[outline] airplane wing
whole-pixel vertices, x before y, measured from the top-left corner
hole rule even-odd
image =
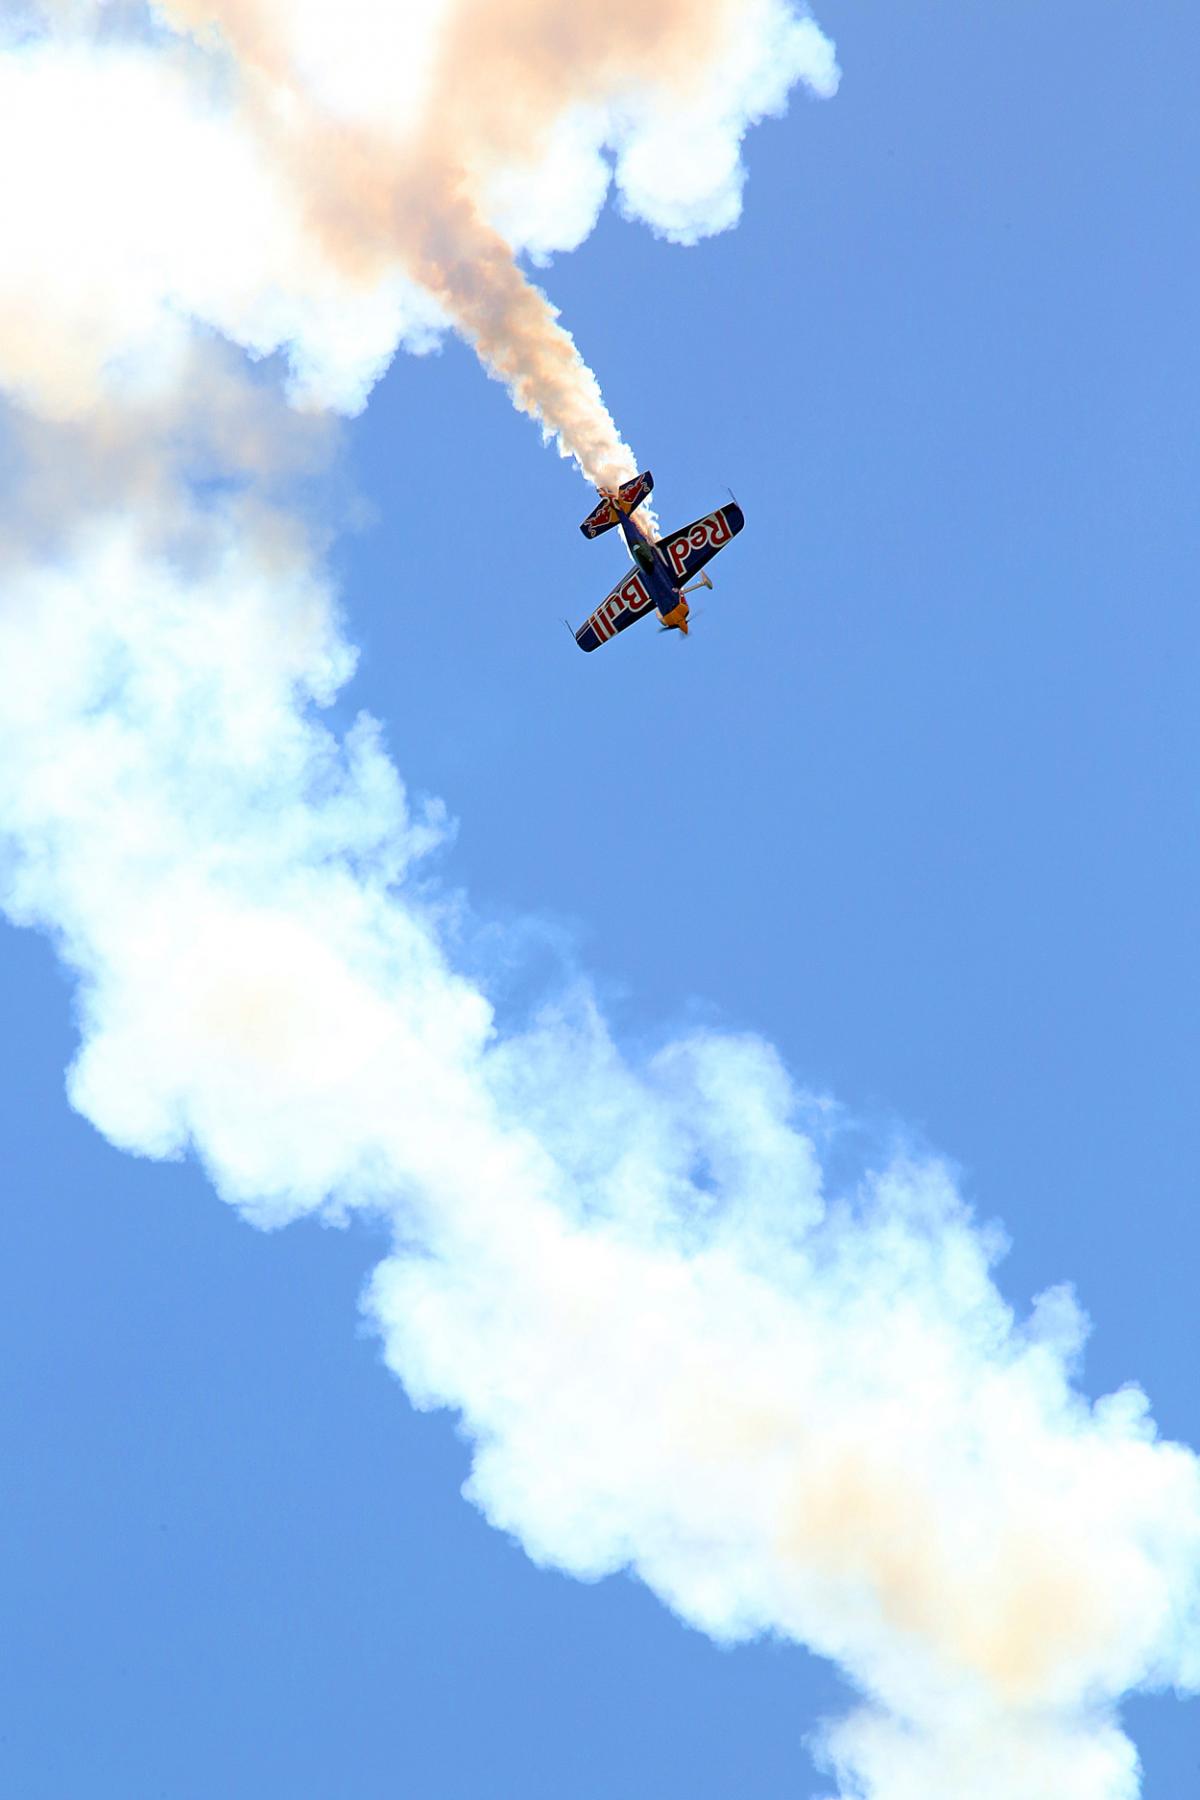
[[[664,556],[672,581],[681,587],[698,573],[744,526],[744,515],[736,502],[732,501],[706,517],[669,534],[658,542],[657,548]]]
[[[590,652],[638,619],[655,610],[652,595],[641,573],[632,570],[611,592],[574,635],[581,649]]]

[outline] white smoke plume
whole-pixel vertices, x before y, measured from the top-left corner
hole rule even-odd
[[[360,407],[398,342],[421,348],[451,322],[593,482],[613,483],[635,471],[593,377],[545,296],[521,274],[516,258],[575,246],[589,232],[614,179],[626,210],[684,242],[735,220],[741,191],[740,141],[750,122],[782,107],[797,80],[830,94],[838,81],[832,48],[810,19],[796,17],[785,0],[618,0],[577,8],[558,0],[411,0],[391,8],[363,0],[164,0],[152,13],[191,32],[201,50],[137,31],[138,10],[83,5],[52,9],[70,21],[6,58],[0,88],[0,144],[18,168],[31,141],[46,147],[37,182],[17,184],[0,309],[0,378],[38,403],[62,409],[90,400],[105,377],[119,382],[168,361],[187,318],[207,323],[258,355],[286,348],[297,400],[351,411]],[[90,280],[70,280],[82,256]]]
[[[1159,1437],[1135,1387],[1089,1405],[1074,1383],[1086,1322],[1065,1288],[1017,1319],[992,1281],[999,1237],[978,1227],[938,1164],[899,1161],[830,1196],[820,1172],[818,1114],[761,1039],[697,1032],[640,1061],[622,1053],[583,983],[514,1034],[499,1031],[486,994],[454,969],[455,913],[423,870],[446,825],[437,808],[415,811],[370,719],[339,740],[320,717],[354,667],[320,549],[293,498],[332,447],[323,409],[355,410],[398,343],[419,349],[452,322],[589,472],[623,453],[594,387],[510,253],[547,252],[585,236],[613,175],[627,210],[683,241],[736,217],[740,133],[801,78],[828,92],[836,65],[816,26],[782,4],[615,6],[590,11],[542,0],[398,7],[277,3],[101,7],[64,3],[11,15],[0,52],[0,150],[31,173],[0,246],[0,380],[11,398],[0,617],[0,896],[11,919],[49,931],[78,980],[81,1046],[69,1078],[72,1101],[114,1142],[142,1156],[199,1155],[220,1194],[258,1225],[367,1211],[393,1234],[365,1300],[390,1364],[417,1405],[454,1407],[476,1448],[469,1497],[538,1560],[587,1578],[630,1567],[681,1616],[724,1642],[772,1632],[834,1659],[864,1698],[820,1746],[838,1791],[860,1800],[1133,1800],[1139,1769],[1116,1709],[1130,1689],[1200,1685],[1200,1462]],[[686,158],[671,149],[692,102],[719,94]],[[460,64],[466,52],[505,59],[501,94]],[[698,21],[739,20],[736,81],[716,67],[733,40]],[[287,355],[287,394],[243,356]],[[421,195],[415,171],[426,152],[437,178]]]

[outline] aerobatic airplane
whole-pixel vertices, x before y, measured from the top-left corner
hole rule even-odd
[[[594,538],[619,524],[635,567],[611,592],[574,635],[582,650],[591,651],[639,619],[657,610],[661,629],[688,633],[689,605],[686,596],[698,586],[712,587],[711,579],[700,571],[744,526],[744,515],[736,502],[732,501],[704,518],[652,542],[633,515],[653,490],[653,476],[647,471],[613,491],[600,490],[603,498],[580,527],[585,537]]]

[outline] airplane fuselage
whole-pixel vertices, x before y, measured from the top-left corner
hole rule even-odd
[[[631,517],[623,513],[620,519],[620,527],[632,560],[639,570],[665,627],[687,633],[688,603],[678,585],[672,580],[665,558],[660,549],[644,536]]]

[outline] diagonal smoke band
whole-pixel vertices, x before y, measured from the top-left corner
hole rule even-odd
[[[513,258],[579,242],[615,177],[626,209],[683,241],[736,218],[741,133],[803,78],[819,94],[836,86],[832,47],[782,0],[578,9],[562,0],[478,0],[395,8],[290,0],[103,7],[63,1],[0,26],[0,151],[39,177],[16,192],[0,255],[0,379],[12,400],[3,435],[12,470],[0,567],[0,880],[9,917],[51,932],[78,981],[81,1048],[70,1075],[71,1100],[114,1142],[144,1156],[200,1155],[222,1196],[264,1227],[324,1209],[382,1216],[395,1238],[365,1300],[389,1361],[417,1405],[457,1408],[475,1446],[470,1498],[539,1559],[586,1577],[629,1566],[682,1616],[723,1641],[774,1631],[837,1661],[865,1702],[825,1734],[822,1753],[845,1794],[895,1800],[1130,1800],[1139,1770],[1115,1709],[1131,1688],[1200,1683],[1200,1463],[1159,1438],[1136,1388],[1089,1405],[1072,1382],[1086,1325],[1068,1290],[1053,1290],[1019,1321],[991,1280],[999,1239],[975,1225],[943,1167],[899,1161],[834,1199],[825,1194],[811,1107],[761,1039],[697,1033],[639,1064],[621,1052],[584,985],[514,1035],[499,1034],[485,994],[455,971],[420,862],[445,831],[437,808],[415,811],[370,719],[339,740],[319,717],[354,667],[319,551],[293,504],[295,484],[331,451],[330,410],[354,411],[398,344],[419,350],[452,323],[592,479],[631,467],[591,374]],[[244,360],[282,349],[291,364],[286,397]]]

